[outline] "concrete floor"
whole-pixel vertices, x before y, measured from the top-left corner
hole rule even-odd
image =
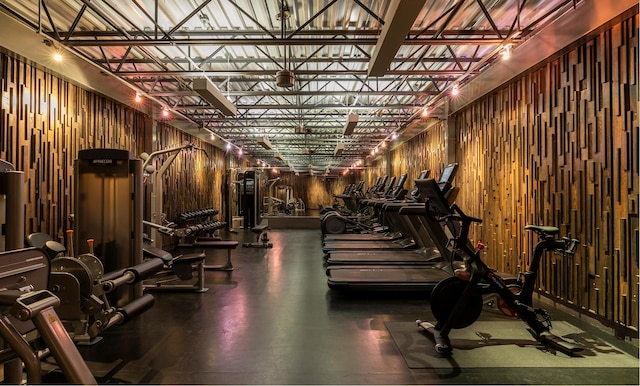
[[[239,247],[234,253],[234,272],[207,272],[206,283],[209,290],[203,293],[156,293],[156,304],[152,309],[126,325],[114,327],[106,332],[102,341],[92,346],[79,348],[100,383],[171,384],[639,384],[637,357],[618,349],[598,350],[604,359],[593,366],[579,358],[560,358],[546,353],[542,360],[549,363],[538,365],[528,345],[493,343],[498,357],[488,360],[481,349],[458,350],[450,360],[438,359],[433,365],[409,367],[410,359],[402,342],[419,347],[429,341],[415,329],[404,333],[403,337],[392,336],[389,326],[406,326],[417,318],[429,319],[428,296],[424,294],[377,294],[347,295],[330,291],[326,284],[319,230],[273,230],[269,234],[274,247],[270,249],[252,249]],[[242,230],[238,234],[222,235],[225,238],[249,242],[254,235]],[[488,311],[483,320],[494,320],[497,316]]]

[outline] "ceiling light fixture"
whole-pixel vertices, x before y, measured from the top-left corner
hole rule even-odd
[[[266,137],[258,137],[257,140],[258,144],[260,144],[263,148],[267,150],[271,150],[272,149],[272,145],[269,140],[268,137],[264,136]]]
[[[199,94],[203,99],[218,109],[226,116],[235,116],[237,113],[237,109],[235,105],[229,101],[215,85],[206,78],[195,78],[192,84],[193,90]]]
[[[343,135],[347,136],[352,135],[357,124],[359,120],[359,115],[354,113],[352,113],[347,116],[347,120],[344,127],[343,134]]]

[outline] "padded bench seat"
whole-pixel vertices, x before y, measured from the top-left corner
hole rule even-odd
[[[201,241],[197,240],[192,243],[181,243],[177,245],[178,249],[216,249],[220,249],[227,250],[227,260],[225,264],[215,265],[206,265],[205,263],[204,270],[210,270],[233,271],[233,266],[231,260],[231,250],[236,249],[239,243],[236,241],[231,240]]]

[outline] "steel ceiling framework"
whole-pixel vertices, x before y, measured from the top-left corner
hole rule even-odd
[[[579,0],[428,0],[413,22],[411,29],[383,76],[369,77],[367,71],[386,19],[390,16],[392,0],[290,0],[286,2],[291,15],[282,22],[281,0],[100,0],[5,0],[0,8],[57,44],[100,67],[104,73],[122,79],[141,94],[241,148],[244,152],[275,166],[290,165],[297,169],[349,166],[419,118],[424,105],[434,107],[445,102],[452,86],[463,84],[496,60],[506,45],[513,47],[576,5]],[[207,77],[237,108],[237,116],[224,116],[192,89],[193,78]],[[275,72],[290,69],[296,78],[294,88],[276,87]],[[359,123],[352,136],[341,135],[348,113],[359,113]],[[268,137],[275,150],[266,150],[256,142],[256,137]],[[336,158],[334,152],[337,143],[345,143],[345,151]],[[277,151],[283,160],[273,158]]]

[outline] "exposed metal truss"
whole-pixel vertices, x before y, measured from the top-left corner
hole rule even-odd
[[[507,46],[513,49],[543,26],[574,7],[580,0],[430,0],[406,23],[413,23],[384,74],[377,77],[368,77],[368,67],[387,20],[393,19],[395,0],[150,0],[119,1],[115,0],[4,0],[0,9],[49,39],[100,67],[104,73],[121,79],[137,91],[239,147],[256,158],[277,166],[291,165],[297,169],[349,166],[417,119],[422,108],[443,103],[449,90],[468,81],[493,62]],[[236,116],[225,116],[193,90],[193,79],[207,77],[237,109]],[[274,74],[281,70],[291,70],[296,80],[291,88],[277,87]],[[358,113],[359,122],[352,136],[343,137],[343,127],[348,113]],[[257,137],[268,137],[274,149],[266,150],[256,142]],[[333,151],[338,143],[346,144],[343,154],[336,158]]]

